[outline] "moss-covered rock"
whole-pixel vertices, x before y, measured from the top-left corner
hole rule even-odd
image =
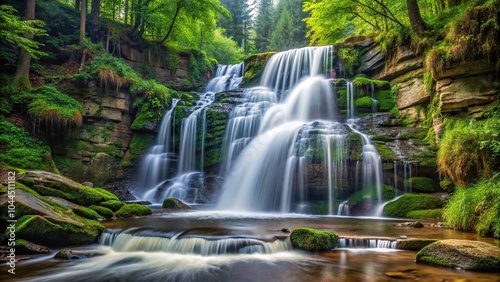
[[[19,182],[23,183],[34,190],[39,194],[45,196],[52,196],[62,198],[83,206],[87,206],[109,200],[119,200],[115,195],[108,191],[100,188],[93,188],[82,185],[74,181],[53,173],[42,171],[28,171],[21,176]]]
[[[17,255],[36,254],[46,254],[51,252],[51,250],[47,247],[32,243],[28,241],[22,239],[18,239],[16,240],[15,241],[15,246],[16,253]]]
[[[243,80],[241,85],[245,85],[245,87],[255,86],[260,80],[260,78],[264,69],[265,65],[270,57],[274,54],[274,52],[265,52],[267,53],[262,53],[251,56],[244,60],[245,66],[245,72]]]
[[[118,200],[108,200],[110,201],[106,201],[99,204],[101,206],[109,209],[114,212],[115,211],[119,210],[125,203]]]
[[[487,271],[500,272],[500,248],[488,243],[478,241],[464,240],[442,240],[431,244],[425,247],[416,254],[416,261],[420,263],[425,263],[447,267],[461,268],[466,270],[479,271]]]
[[[328,231],[322,231],[310,228],[297,228],[292,231],[290,235],[290,239],[293,247],[301,249],[308,251],[324,251],[329,250],[338,246],[339,239],[338,235],[332,232]]]
[[[88,207],[88,208],[96,212],[101,216],[108,219],[113,217],[114,214],[112,210],[108,208],[102,206],[92,205]]]
[[[442,207],[442,202],[440,198],[436,196],[425,194],[406,194],[401,197],[393,202],[389,202],[384,208],[384,215],[394,217],[406,217],[409,211],[431,209],[436,209]]]
[[[370,110],[372,109],[373,101],[370,97],[366,96],[362,97],[355,99],[354,104],[356,108],[360,110],[362,109],[366,110],[366,109]]]
[[[443,210],[441,209],[427,209],[425,210],[417,210],[409,211],[405,217],[417,219],[432,218],[442,219]]]
[[[419,192],[427,193],[431,193],[436,191],[436,184],[434,180],[430,178],[426,177],[412,177],[406,180],[406,186],[404,187],[411,187],[412,191]]]
[[[37,215],[24,215],[18,221],[16,227],[16,236],[35,243],[48,246],[59,246],[94,243],[99,235],[105,228],[97,222],[80,218],[80,221],[72,220],[65,220],[61,218],[56,219],[52,218],[47,218]]]
[[[191,209],[188,205],[177,199],[173,198],[165,198],[162,205],[163,208],[172,209]]]
[[[432,239],[417,239],[411,238],[413,239],[399,239],[397,242],[397,249],[413,251],[419,251],[426,246],[433,243],[437,241],[438,240]]]
[[[122,217],[126,218],[136,216],[141,216],[150,215],[152,214],[152,210],[148,207],[140,204],[125,204],[114,214],[118,217]]]
[[[77,207],[73,208],[73,212],[77,215],[82,217],[85,218],[93,220],[97,220],[103,217],[95,211],[89,208],[83,207],[79,206],[81,207]]]

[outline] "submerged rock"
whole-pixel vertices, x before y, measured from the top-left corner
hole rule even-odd
[[[186,209],[191,209],[189,205],[185,204],[185,203],[178,199],[169,197],[169,198],[164,199],[162,206],[163,208],[170,209],[177,209],[181,210]]]
[[[399,223],[398,226],[403,227],[408,227],[419,228],[423,228],[424,226],[421,222],[417,221],[413,222],[409,222]]]
[[[414,251],[418,251],[427,246],[437,241],[438,240],[432,239],[417,239],[413,238],[409,239],[403,238],[397,241],[397,249]]]
[[[500,272],[500,248],[488,243],[478,241],[449,239],[451,240],[443,240],[430,244],[417,253],[415,261],[419,262],[448,267],[458,267],[466,270],[479,271],[485,271]]]
[[[24,255],[31,254],[46,254],[51,252],[50,249],[44,246],[32,243],[28,241],[20,239],[15,240],[15,246],[16,254]]]
[[[293,247],[301,249],[308,251],[324,251],[329,250],[338,246],[339,240],[338,235],[332,232],[328,231],[322,231],[310,228],[297,228],[292,231],[290,235],[290,239]]]
[[[66,249],[59,251],[55,256],[55,258],[60,259],[68,260],[79,259],[84,259],[104,255],[105,253],[94,250],[77,250]]]

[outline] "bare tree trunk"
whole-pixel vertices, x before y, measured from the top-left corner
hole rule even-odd
[[[31,86],[29,79],[29,73],[31,60],[31,56],[24,48],[20,48],[20,53],[17,64],[17,68],[13,79],[12,84],[16,89],[25,88],[29,89]],[[34,20],[35,18],[36,0],[26,0],[25,20]],[[34,35],[33,34],[25,33],[24,36],[29,39],[33,39]]]
[[[91,28],[92,33],[91,38],[92,38],[94,43],[99,41],[100,38],[99,33],[99,24],[100,12],[101,0],[92,0],[91,5]]]
[[[406,0],[408,11],[411,27],[413,31],[418,37],[422,37],[423,36],[423,32],[427,29],[427,26],[421,16],[417,0]]]
[[[82,70],[85,64],[86,51],[85,46],[85,30],[86,24],[87,4],[87,0],[81,0],[80,21],[80,27],[79,42],[82,54],[80,68],[80,70]]]

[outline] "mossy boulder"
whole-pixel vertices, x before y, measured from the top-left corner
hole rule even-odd
[[[168,209],[180,209],[178,210],[187,209],[191,209],[189,206],[180,200],[173,198],[165,198],[163,202],[162,207]]]
[[[150,215],[152,214],[152,210],[148,207],[140,204],[125,204],[115,213],[116,217],[121,217],[126,218],[136,216],[141,216]]]
[[[243,80],[241,84],[246,86],[244,87],[249,87],[257,85],[260,80],[263,71],[266,64],[268,60],[275,52],[268,52],[264,53],[261,53],[253,55],[249,57],[244,60],[245,66],[245,72]]]
[[[406,194],[398,199],[385,205],[384,210],[384,215],[392,217],[407,217],[408,212],[418,210],[433,209],[437,209],[442,207],[442,202],[440,198],[436,196],[425,194]]]
[[[298,228],[293,230],[290,234],[290,239],[293,247],[301,249],[308,251],[324,251],[329,250],[338,246],[339,239],[338,235],[332,232],[328,231],[322,231],[310,228]]]
[[[465,270],[495,272],[500,272],[500,248],[488,243],[478,241],[449,239],[451,240],[442,240],[431,244],[425,247],[416,254],[416,261],[419,263],[424,263],[442,266],[446,267],[461,268]]]
[[[100,206],[107,208],[114,212],[120,209],[125,203],[118,200],[110,200],[108,201],[107,201],[100,203]]]
[[[17,239],[15,242],[15,246],[16,254],[19,255],[40,254],[46,254],[51,252],[51,250],[47,247],[32,243],[28,241],[21,239]]]
[[[81,217],[93,220],[97,220],[103,217],[95,211],[89,208],[78,206],[80,207],[77,207],[73,208],[73,212],[77,215]]]
[[[101,216],[108,219],[113,217],[114,214],[112,210],[106,207],[96,205],[92,205],[88,207],[88,208],[96,212]]]
[[[429,193],[436,192],[436,184],[434,180],[430,178],[426,177],[412,177],[408,179],[407,179],[405,185],[406,183],[406,187],[411,187],[412,191],[418,192]]]
[[[372,109],[373,101],[370,97],[366,96],[365,96],[363,97],[362,97],[355,99],[354,103],[355,107],[359,110],[370,110]]]
[[[24,184],[43,196],[50,196],[62,198],[83,206],[87,206],[110,200],[119,200],[117,196],[108,191],[101,188],[93,188],[85,186],[59,175],[44,171],[27,171],[19,178],[19,182]]]
[[[418,251],[427,246],[437,241],[438,240],[432,239],[417,239],[413,238],[411,239],[399,239],[397,242],[397,249],[413,251]]]
[[[35,243],[47,246],[62,246],[80,244],[88,244],[96,242],[98,236],[105,228],[96,221],[88,220],[82,218],[78,221],[70,219],[56,218],[47,218],[37,215],[26,215],[18,219],[16,226],[16,236]]]

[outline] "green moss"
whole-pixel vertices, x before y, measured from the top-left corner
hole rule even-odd
[[[92,205],[88,207],[88,208],[96,212],[101,216],[108,219],[113,217],[113,215],[114,215],[112,210],[103,206]]]
[[[376,141],[375,144],[374,144],[380,156],[383,161],[390,161],[394,159],[394,152],[391,150],[386,146],[385,146],[384,142],[378,141]]]
[[[439,197],[431,195],[423,194],[406,194],[401,197],[395,201],[387,203],[384,209],[384,215],[392,217],[406,217],[409,211],[430,209],[434,209],[441,208],[442,202]]]
[[[373,187],[366,188],[362,190],[358,191],[351,195],[348,199],[348,203],[349,205],[353,205],[361,201],[369,199],[377,199],[378,195],[377,194],[377,190],[376,186],[371,186]],[[390,185],[385,185],[385,183],[382,187],[382,199],[385,200],[389,200],[393,198],[394,198],[394,187]]]
[[[395,138],[394,136],[386,135],[382,135],[376,134],[371,136],[373,141],[377,141],[390,142],[395,140]]]
[[[406,216],[407,218],[422,219],[429,218],[440,219],[442,218],[443,210],[441,209],[427,209],[425,210],[417,210],[409,211]]]
[[[351,48],[340,48],[338,54],[340,58],[343,62],[344,69],[348,75],[352,76],[352,75],[356,74],[356,69],[359,65],[359,52],[357,49]]]
[[[125,203],[118,200],[107,200],[109,201],[101,202],[99,205],[106,208],[110,209],[112,211],[116,211],[120,209]]]
[[[102,218],[102,216],[92,209],[84,207],[75,207],[74,209],[73,207],[73,212],[77,215],[87,219],[96,220]]]
[[[241,84],[243,86],[248,87],[257,85],[260,80],[260,78],[264,69],[265,65],[270,57],[276,53],[272,52],[268,52],[266,53],[262,53],[250,56],[244,60],[245,66],[245,72],[243,80]]]
[[[296,228],[291,232],[290,237],[291,242],[293,247],[309,251],[325,251],[329,250],[338,246],[338,235],[332,232],[316,230],[311,228]]]
[[[358,76],[353,79],[353,83],[357,86],[369,86],[373,83],[377,88],[388,87],[389,87],[389,81],[381,80],[369,79],[371,78],[360,76]]]
[[[116,195],[109,191],[105,189],[101,188],[92,188],[88,187],[86,188],[92,189],[100,194],[104,197],[105,201],[115,200],[119,200],[119,199]],[[87,186],[82,186],[85,187]]]
[[[152,210],[148,207],[143,205],[137,204],[125,204],[114,214],[118,217],[123,217],[128,218],[126,217],[141,216],[150,215],[152,214]]]
[[[390,89],[388,90],[380,90],[375,93],[375,99],[377,100],[377,104],[380,111],[384,112],[388,112],[389,111],[394,107],[396,106],[396,101],[395,96],[392,90]]]
[[[16,168],[40,170],[53,171],[51,172],[58,171],[51,157],[51,150],[44,142],[34,139],[24,130],[16,126],[2,117],[0,117],[0,138],[0,162]]]
[[[122,165],[124,165],[123,161],[128,161],[129,163],[137,161],[142,155],[154,142],[154,136],[146,134],[135,133],[132,138],[131,142],[129,146],[128,154],[127,154],[122,162]]]
[[[50,253],[50,249],[42,247],[37,250],[34,250],[30,248],[31,247],[29,246],[34,244],[30,242],[22,239],[17,239],[16,238],[14,247],[15,245],[16,254],[19,255],[33,254]]]
[[[373,101],[370,97],[366,96],[364,97],[362,97],[355,99],[354,104],[356,108],[360,108],[371,109],[372,107]]]
[[[439,184],[441,188],[442,189],[446,191],[452,191],[454,188],[455,187],[452,180],[447,176],[442,180],[441,180]]]
[[[405,182],[406,187],[411,187],[412,191],[419,192],[427,193],[431,193],[436,191],[436,184],[434,180],[430,178],[426,177],[413,177],[411,178],[406,180],[406,184]]]

